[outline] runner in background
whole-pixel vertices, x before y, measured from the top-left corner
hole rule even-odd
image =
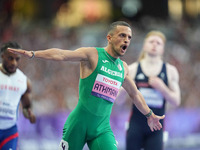
[[[8,42],[4,44],[3,44],[1,48],[2,65],[1,63],[0,66],[0,150],[16,150],[17,148],[18,135],[17,124],[18,113],[19,103],[21,102],[23,109],[23,113],[26,118],[32,123],[35,123],[36,119],[34,114],[32,113],[31,108],[30,93],[31,95],[31,85],[30,81],[24,73],[19,69],[18,70],[18,66],[20,59],[20,55],[11,53],[6,49],[9,47],[15,48],[17,49],[22,48],[15,42]]]
[[[176,107],[180,105],[181,100],[180,95],[179,78],[179,74],[176,67],[164,61],[163,60],[164,49],[166,41],[166,37],[162,32],[158,31],[150,31],[146,36],[143,44],[143,48],[141,52],[140,56],[137,62],[132,63],[129,67],[129,74],[131,78],[136,84],[137,88],[139,89],[145,100],[147,104],[154,113],[163,116],[165,113],[166,102]],[[145,150],[163,150],[163,128],[160,130],[153,133],[145,123],[147,119],[143,115],[133,103],[133,106],[130,115],[128,128],[126,138],[126,150],[140,150],[142,147]],[[121,89],[118,96],[119,99],[125,99],[126,95],[125,90]],[[163,125],[163,120],[161,120],[161,124]]]

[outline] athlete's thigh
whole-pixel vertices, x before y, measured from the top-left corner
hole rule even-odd
[[[74,137],[73,135],[61,140],[59,147],[59,150],[82,150],[85,144],[85,138],[83,137],[86,137],[81,135],[81,134],[76,134]]]
[[[86,132],[85,134],[84,129],[81,128],[81,125],[75,125],[77,126],[70,127],[66,129],[63,130],[63,136],[59,146],[61,150],[82,150],[85,143]]]
[[[82,116],[80,115],[81,111],[77,109],[75,109],[68,117],[68,119],[67,119],[63,129],[63,133],[62,140],[60,144],[60,149],[63,150],[82,150],[85,143],[86,143],[87,131],[88,122],[84,119],[86,115],[87,114],[82,114]]]
[[[162,150],[163,148],[163,131],[156,131],[152,132],[151,136],[148,137],[145,143],[144,148],[146,150]]]
[[[14,138],[11,140],[10,140],[4,144],[2,148],[0,148],[2,150],[17,150],[17,146],[18,138],[17,136],[16,138]]]
[[[142,146],[143,140],[143,136],[144,138],[143,132],[142,132],[138,129],[135,127],[135,128],[131,126],[127,131],[126,136],[126,150],[140,150]]]
[[[15,150],[17,149],[18,135],[17,127],[16,125],[8,129],[4,130],[0,130],[0,150],[11,150],[9,149]]]
[[[84,142],[79,140],[75,141],[76,140],[71,141],[73,140],[68,140],[66,141],[62,139],[59,145],[59,150],[82,150],[85,144]]]
[[[108,132],[107,132],[98,136],[98,137],[88,142],[88,146],[90,149],[91,150],[117,150],[117,144],[114,136],[112,131]]]

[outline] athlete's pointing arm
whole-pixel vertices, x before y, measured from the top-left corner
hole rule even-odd
[[[147,117],[148,124],[151,130],[152,131],[156,130],[160,130],[162,127],[161,123],[159,121],[160,119],[164,119],[165,116],[158,116],[153,113],[148,106],[145,101],[142,95],[138,89],[137,88],[134,82],[130,77],[128,74],[128,67],[126,63],[124,63],[125,73],[125,78],[123,83],[122,86],[127,92],[132,99],[135,105],[139,110],[139,111]]]
[[[87,52],[92,48],[80,48],[73,51],[71,50],[66,50],[55,48],[45,49],[47,50],[30,51],[19,49],[8,48],[8,51],[18,54],[20,54],[30,58],[36,57],[38,58],[50,60],[63,61],[83,61],[88,59],[88,54]]]

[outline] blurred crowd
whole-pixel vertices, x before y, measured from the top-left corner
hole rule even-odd
[[[127,21],[133,26],[133,37],[132,42],[126,54],[122,59],[126,61],[129,64],[136,60],[141,50],[144,37],[147,32],[151,30],[160,30],[166,35],[167,39],[165,50],[165,56],[164,60],[176,66],[180,74],[181,99],[182,98],[181,107],[188,108],[200,107],[200,103],[199,99],[200,95],[199,91],[200,85],[200,52],[199,48],[200,30],[199,22],[191,22],[182,20],[178,22],[170,20],[160,20],[147,17],[143,17],[140,22]],[[38,114],[44,114],[62,110],[72,110],[76,105],[78,101],[79,63],[45,61],[36,58],[32,60],[22,57],[20,67],[27,76],[31,79],[32,83],[33,95],[32,93],[34,108]],[[86,47],[89,46],[104,47],[106,44],[106,28],[109,23],[84,24],[83,26],[75,28],[60,28],[54,25],[50,26],[42,24],[34,24],[23,23],[15,25],[5,26],[0,38],[2,43],[11,40],[17,41],[24,49],[31,50],[37,50],[50,48],[54,47],[57,48],[73,50],[82,46]],[[124,102],[119,104],[126,106],[130,102]],[[44,105],[46,109],[42,109]]]

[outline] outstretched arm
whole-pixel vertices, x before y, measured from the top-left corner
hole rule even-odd
[[[47,60],[64,61],[69,61],[80,62],[80,77],[83,78],[87,77],[89,75],[93,72],[96,67],[98,60],[98,53],[95,47],[83,47],[73,51],[71,50],[66,50],[54,48],[46,49],[47,50],[30,51],[19,49],[8,48],[8,52],[9,51],[16,54],[20,54],[25,56],[29,58],[33,58],[34,57]]]
[[[147,117],[147,121],[149,126],[151,130],[152,131],[156,130],[160,130],[162,127],[161,123],[159,121],[160,119],[164,119],[165,116],[158,116],[153,113],[148,106],[145,101],[142,95],[138,89],[137,88],[134,82],[130,77],[128,74],[128,68],[125,64],[125,70],[127,70],[126,76],[124,81],[122,85],[123,87],[127,92],[132,99],[135,105],[139,110],[139,111]]]
[[[31,89],[31,85],[30,80],[27,80],[27,89],[26,91],[21,98],[21,101],[23,109],[23,114],[25,118],[30,119],[28,120],[32,123],[35,123],[36,122],[36,118],[31,109],[31,103],[30,99]]]
[[[87,52],[89,48],[80,48],[73,51],[71,50],[66,50],[55,48],[45,49],[47,50],[30,51],[19,49],[8,48],[8,51],[12,52],[16,54],[20,54],[30,58],[36,57],[37,58],[45,59],[49,60],[64,61],[83,61],[88,59]]]

